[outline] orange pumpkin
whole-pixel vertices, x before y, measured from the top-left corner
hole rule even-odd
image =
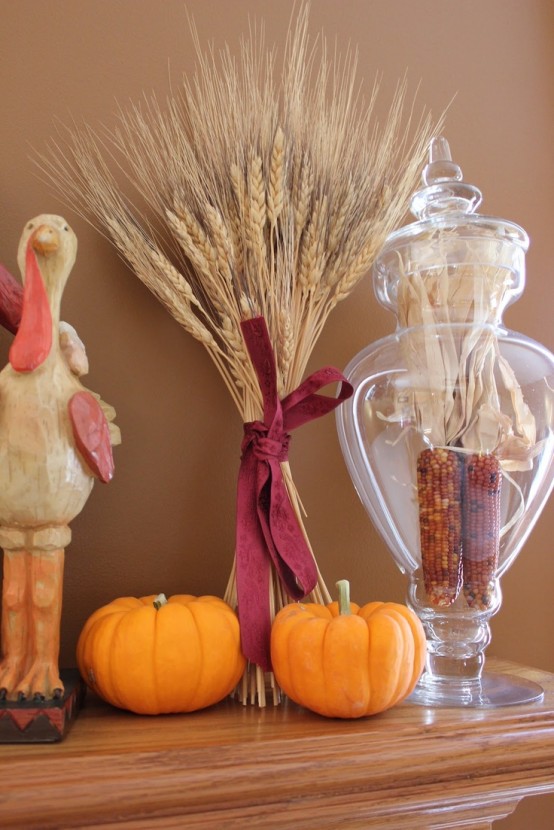
[[[396,603],[372,602],[361,607],[349,601],[349,588],[347,580],[338,581],[339,601],[327,606],[313,603],[296,603],[288,605],[276,614],[271,633],[271,653],[273,669],[277,681],[287,696],[300,705],[327,717],[358,718],[384,711],[407,697],[413,690],[423,670],[426,651],[426,640],[421,622],[408,607]]]
[[[119,598],[95,611],[85,623],[77,644],[77,663],[84,680],[101,698],[115,706],[141,714],[188,712],[209,706],[221,700],[234,689],[245,668],[245,659],[241,652],[239,626],[236,614],[223,600],[212,596],[173,595],[167,601],[164,595],[139,598],[129,597]]]

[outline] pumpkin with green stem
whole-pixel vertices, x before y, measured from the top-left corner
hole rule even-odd
[[[104,700],[115,706],[141,714],[157,714],[195,711],[220,701],[234,689],[245,669],[245,659],[241,652],[239,625],[236,614],[222,599],[211,596],[174,595],[168,599],[162,594],[143,598],[127,597],[119,598],[95,611],[85,623],[77,644],[77,665],[86,683]]]
[[[426,651],[426,638],[421,623],[415,614],[404,605],[388,602],[372,602],[360,607],[349,601],[349,582],[342,580],[337,583],[339,601],[326,606],[315,603],[293,603],[280,610],[273,623],[271,635],[271,653],[273,670],[280,687],[292,701],[326,717],[357,718],[381,712],[404,700],[413,690],[423,670]]]

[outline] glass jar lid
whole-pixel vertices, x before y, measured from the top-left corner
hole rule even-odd
[[[446,290],[441,292],[442,301],[453,307],[454,291],[462,279],[467,285],[484,280],[485,290],[493,289],[489,319],[497,320],[505,307],[522,293],[525,279],[525,254],[529,245],[529,237],[524,229],[510,221],[475,213],[482,200],[481,190],[463,181],[462,170],[452,159],[448,142],[443,136],[431,140],[429,160],[422,173],[423,187],[413,195],[410,207],[418,221],[402,227],[388,237],[374,265],[374,285],[378,300],[396,313],[399,286],[403,281],[432,279],[433,283],[451,281],[452,295]]]

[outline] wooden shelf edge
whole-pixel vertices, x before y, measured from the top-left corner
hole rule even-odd
[[[287,810],[287,824],[301,830],[311,830],[316,815],[318,827],[333,830],[342,823],[340,817],[355,815],[346,828],[394,827],[393,818],[402,816],[403,829],[419,826],[406,823],[412,814],[426,817],[421,827],[439,828],[446,816],[488,816],[513,808],[521,797],[554,791],[554,676],[540,672],[546,691],[544,702],[495,710],[432,710],[407,704],[365,721],[330,721],[291,705],[261,710],[230,702],[191,715],[151,718],[132,716],[89,698],[65,742],[54,746],[0,747],[0,813],[4,827],[43,830],[84,827],[179,827],[185,815],[191,830],[249,827],[282,830],[283,811]]]

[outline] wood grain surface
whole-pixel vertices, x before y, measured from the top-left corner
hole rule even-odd
[[[373,718],[351,721],[327,720],[289,703],[259,710],[230,700],[194,714],[148,717],[117,711],[89,694],[79,717],[66,739],[59,745],[0,746],[0,827],[48,830],[55,828],[180,828],[222,830],[253,828],[360,830],[364,828],[488,828],[494,820],[510,814],[522,797],[554,790],[554,675],[490,659],[489,669],[509,671],[539,682],[546,689],[543,702],[520,706],[481,710],[431,709],[406,703]]]

